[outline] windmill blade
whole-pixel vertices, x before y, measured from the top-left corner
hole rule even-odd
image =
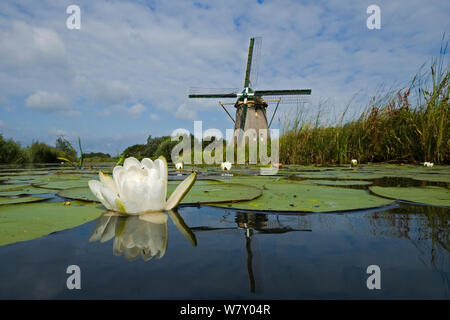
[[[255,42],[255,38],[250,38],[249,45],[247,61],[246,68],[244,83],[244,88],[249,87],[250,81],[250,76],[252,65],[253,55],[253,51]]]
[[[236,98],[237,96],[237,92],[239,92],[239,88],[190,88],[188,97],[191,98]]]
[[[253,93],[257,96],[274,96],[293,95],[310,95],[311,93],[311,89],[294,89],[292,90],[258,90]]]
[[[249,82],[249,86],[254,88],[257,84],[258,78],[259,69],[261,53],[262,42],[262,38],[260,37],[255,37],[254,40],[253,49],[252,60],[250,68]]]
[[[291,105],[299,105],[305,103],[310,102],[310,96],[304,95],[281,95],[279,96],[266,96],[269,98],[265,98],[264,101],[269,104],[278,104],[278,101],[280,104]]]

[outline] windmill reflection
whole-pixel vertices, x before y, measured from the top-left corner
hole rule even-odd
[[[284,226],[279,220],[279,215],[276,215],[276,220],[274,221],[269,219],[267,214],[243,212],[236,212],[235,221],[240,229],[245,229],[245,244],[247,255],[247,270],[249,278],[249,284],[250,292],[254,293],[256,290],[257,282],[255,278],[254,265],[253,260],[254,256],[254,252],[259,253],[259,246],[252,247],[252,238],[255,231],[260,234],[277,234],[295,231],[313,231],[310,229],[295,229],[289,226]],[[299,219],[302,216],[298,216]]]
[[[258,291],[261,286],[262,281],[258,281],[258,272],[254,271],[259,269],[256,257],[259,257],[259,247],[257,244],[257,238],[253,237],[255,233],[263,235],[264,234],[279,234],[283,233],[304,231],[308,232],[312,231],[310,222],[306,215],[296,215],[297,221],[297,225],[301,228],[294,228],[290,226],[285,226],[280,220],[278,214],[252,213],[254,212],[236,212],[233,220],[226,219],[234,212],[232,211],[226,213],[220,222],[229,223],[237,223],[237,229],[244,230],[245,243],[245,247],[247,255],[246,265],[249,281],[249,286],[250,292],[254,293]],[[215,228],[204,226],[191,227],[191,230],[195,232],[226,230],[236,230],[236,227]],[[268,218],[271,217],[275,217],[275,221]]]

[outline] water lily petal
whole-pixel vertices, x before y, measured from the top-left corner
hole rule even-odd
[[[124,175],[126,171],[122,166],[118,165],[113,168],[113,179],[115,183],[117,192],[119,195],[120,196],[122,192],[121,193],[121,188],[123,180],[123,175]]]
[[[166,210],[170,210],[177,206],[188,192],[195,182],[197,174],[194,172],[182,182],[181,182],[173,192],[168,200],[166,204]]]
[[[129,215],[138,215],[144,212],[142,208],[142,201],[137,201],[134,199],[121,199],[122,204],[125,210],[123,212]]]
[[[101,192],[102,188],[106,188],[100,181],[96,180],[90,180],[88,183],[88,185],[91,191],[107,209],[111,210],[115,210],[112,208],[114,208],[104,197],[103,193]]]
[[[140,221],[141,220],[155,224],[163,224],[167,222],[168,220],[168,215],[163,212],[153,212],[155,213],[150,213],[144,214],[139,216]]]
[[[144,183],[144,173],[146,174],[145,170],[132,166],[126,172],[121,174],[121,180],[119,189],[120,191],[120,198],[123,200],[131,199],[135,197],[134,191],[135,189],[139,190]]]
[[[164,210],[166,201],[165,199],[165,195],[167,191],[166,184],[165,180],[159,179],[157,180],[152,180],[151,185],[151,190],[148,192],[146,201],[147,199],[146,207],[147,211],[157,211]]]
[[[144,158],[141,162],[142,166],[148,169],[149,170],[153,168],[154,167],[154,163],[151,159],[147,158]]]
[[[113,193],[118,194],[117,187],[112,177],[107,174],[105,174],[101,171],[99,171],[99,178],[101,182],[113,192]]]
[[[105,202],[104,204],[106,208],[110,210],[119,211],[116,203],[116,199],[118,198],[117,194],[113,193],[113,191],[112,191],[102,183],[101,182],[100,188],[100,192]]]
[[[135,158],[133,157],[129,157],[125,159],[124,164],[123,166],[125,170],[129,170],[128,169],[134,166],[138,168],[142,168],[142,164]]]
[[[168,176],[168,166],[165,157],[161,156],[156,160],[155,160],[154,164],[159,167],[160,179],[162,179],[164,181],[163,192],[163,196],[164,202],[167,198]]]

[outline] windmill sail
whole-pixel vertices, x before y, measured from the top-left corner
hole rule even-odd
[[[257,84],[258,78],[260,59],[261,55],[262,37],[256,37],[255,39],[254,37],[253,51],[251,67],[249,78],[249,86],[254,88]]]
[[[292,90],[259,90],[255,91],[255,95],[258,96],[272,96],[291,95],[310,95],[311,93],[311,89],[296,89]]]
[[[239,89],[237,88],[190,88],[189,91],[189,98],[236,98],[239,91]]]

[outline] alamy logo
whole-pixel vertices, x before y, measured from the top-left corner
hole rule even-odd
[[[367,288],[370,290],[377,289],[381,289],[381,271],[379,266],[377,265],[370,265],[369,267],[368,265],[366,272],[367,274],[371,274],[368,278],[366,282]]]
[[[68,265],[66,272],[67,274],[71,274],[67,279],[66,284],[68,289],[70,290],[77,289],[81,289],[81,271],[79,266],[77,265],[70,265],[69,267]]]
[[[366,24],[367,28],[371,30],[376,29],[381,29],[381,11],[379,6],[377,5],[370,5],[367,9],[366,13],[371,15],[367,18]]]
[[[66,10],[66,13],[71,15],[66,19],[66,24],[67,28],[73,30],[73,29],[77,29],[77,30],[81,29],[81,11],[79,6],[75,5],[69,5]]]

